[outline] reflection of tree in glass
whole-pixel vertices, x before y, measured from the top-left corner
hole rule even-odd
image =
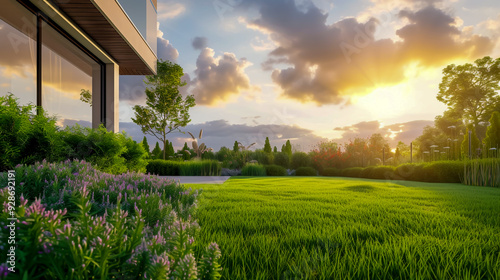
[[[84,102],[84,103],[88,103],[92,108],[92,94],[89,90],[81,89],[80,98],[80,100]]]

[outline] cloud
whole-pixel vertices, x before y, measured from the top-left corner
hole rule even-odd
[[[213,49],[209,48],[204,48],[198,56],[196,64],[195,76],[192,81],[191,86],[193,87],[191,92],[195,97],[197,105],[216,105],[222,102],[227,102],[230,98],[238,95],[247,90],[257,90],[257,87],[251,85],[248,77],[244,70],[252,64],[244,58],[239,59],[232,53],[225,53],[221,56],[215,57],[215,53]]]
[[[192,45],[195,50],[201,50],[207,47],[208,43],[208,39],[205,37],[195,37],[192,41]]]
[[[141,75],[122,75],[120,77],[119,86],[120,100],[129,102],[135,104],[143,103],[145,99],[145,91],[146,87],[144,83],[145,76]],[[177,61],[179,54],[178,50],[169,42],[169,40],[163,38],[164,34],[159,27],[160,23],[157,23],[157,51],[158,59],[168,60],[173,62]]]
[[[157,19],[158,21],[163,20],[172,19],[177,17],[183,14],[186,10],[186,8],[184,4],[180,3],[176,3],[171,1],[165,2],[159,1],[157,9]]]
[[[434,122],[433,121],[419,120],[402,123],[397,123],[384,126],[380,121],[374,120],[376,121],[366,121],[343,127],[337,127],[333,130],[342,132],[342,137],[334,140],[340,143],[345,143],[352,139],[353,141],[355,137],[363,138],[367,138],[376,133],[381,134],[393,147],[400,141],[409,145],[409,143],[413,141],[422,134],[424,127],[428,125],[433,126]]]
[[[319,104],[344,104],[350,96],[367,94],[377,87],[395,85],[406,80],[405,71],[410,64],[417,64],[420,68],[437,67],[458,59],[474,59],[490,53],[494,48],[494,41],[489,37],[482,36],[460,30],[458,20],[427,1],[419,1],[418,10],[406,9],[398,12],[398,20],[405,23],[396,32],[397,40],[389,39],[375,39],[375,33],[381,21],[376,18],[369,18],[362,22],[355,18],[346,18],[331,24],[326,23],[328,15],[312,4],[299,7],[292,0],[263,1],[252,2],[258,7],[259,16],[251,20],[246,20],[248,28],[255,29],[268,36],[276,46],[269,54],[268,60],[263,63],[263,69],[272,69],[271,79],[281,88],[283,97],[304,102],[313,102]],[[247,0],[247,6],[252,4]]]
[[[159,59],[167,60],[172,61],[176,61],[179,55],[178,51],[167,39],[163,38],[164,33],[160,30],[160,24],[161,23],[157,22],[157,55]]]

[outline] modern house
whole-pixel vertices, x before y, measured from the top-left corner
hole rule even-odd
[[[21,104],[33,104],[41,107],[51,115],[56,115],[60,121],[71,121],[91,123],[94,128],[103,123],[108,130],[118,132],[119,75],[150,75],[156,73],[156,64],[157,0],[0,0],[0,95],[11,93],[18,98]],[[91,103],[82,101],[90,92]]]

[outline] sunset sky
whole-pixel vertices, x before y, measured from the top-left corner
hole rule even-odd
[[[192,121],[185,131],[198,132],[202,127],[205,132],[204,142],[217,150],[223,145],[231,147],[235,139],[246,145],[256,141],[261,148],[266,136],[270,137],[271,145],[280,147],[288,139],[302,150],[310,150],[314,144],[326,139],[341,142],[356,137],[368,137],[377,131],[395,143],[401,140],[407,144],[421,134],[423,126],[432,124],[434,117],[445,110],[445,106],[436,100],[442,69],[450,63],[461,64],[487,55],[500,57],[500,5],[497,0],[409,1],[381,0],[336,1],[318,0],[214,0],[159,0],[158,5],[158,57],[176,62],[183,67],[188,85],[182,92],[196,95],[197,105],[191,111]],[[121,76],[120,81],[120,127],[139,140],[143,138],[137,126],[131,122],[133,105],[145,103],[144,87],[140,76]],[[178,149],[187,140],[186,135],[175,133],[169,137]]]

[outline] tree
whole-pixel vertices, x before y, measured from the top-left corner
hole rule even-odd
[[[264,148],[265,149],[263,149],[265,153],[269,154],[273,151],[272,150],[269,139],[270,138],[266,137]]]
[[[142,143],[143,146],[149,157],[150,152],[150,148],[148,143],[147,140],[146,136],[144,136]]]
[[[414,142],[414,148],[418,147],[416,154],[419,157],[425,159],[427,157],[430,159],[435,156],[430,154],[430,153],[437,149],[445,147],[447,144],[447,136],[443,134],[441,130],[433,126],[424,127],[422,135],[417,138]],[[431,148],[431,146],[436,146],[438,147]],[[428,156],[424,156],[424,154],[429,154]]]
[[[292,155],[292,144],[291,146],[290,140],[287,140],[286,144],[285,145],[285,151],[289,156],[290,158]]]
[[[239,146],[238,141],[235,141],[233,146],[233,150],[234,152],[238,152],[239,150]]]
[[[493,113],[489,121],[490,125],[488,126],[486,134],[486,138],[484,140],[484,145],[486,149],[495,148],[498,150],[500,147],[500,111],[499,113],[498,111]]]
[[[383,158],[389,158],[390,150],[389,144],[388,143],[386,139],[384,139],[382,135],[378,133],[375,133],[369,138],[368,142],[368,146],[369,156],[372,162],[372,164],[377,162],[382,163]]]
[[[189,109],[195,105],[195,101],[193,95],[188,95],[184,100],[179,91],[179,87],[183,86],[187,83],[181,81],[181,77],[184,75],[182,67],[171,62],[159,60],[157,64],[157,75],[146,76],[145,84],[147,85],[146,92],[146,106],[134,105],[135,117],[131,119],[141,127],[142,132],[153,136],[163,143],[163,159],[166,159],[165,147],[166,149],[166,136],[173,131],[177,131],[181,132],[180,128],[186,126],[190,121]]]
[[[489,56],[477,60],[472,64],[456,65],[452,64],[447,66],[443,71],[443,76],[442,81],[439,86],[439,93],[436,98],[448,106],[448,110],[461,115],[466,124],[473,124],[475,128],[480,122],[485,121],[499,105],[500,101],[500,96],[496,93],[500,88],[500,58],[494,60]]]
[[[155,148],[154,148],[152,152],[151,151],[152,157],[153,159],[157,159],[161,158],[162,151],[160,147],[158,142],[156,142]]]
[[[477,136],[474,126],[470,123],[467,127],[466,133],[464,134],[464,138],[461,145],[463,158],[474,157],[475,153],[476,155],[479,148],[480,150],[480,142]],[[471,153],[469,156],[469,131],[471,131],[471,144],[470,142],[471,149]]]
[[[274,146],[273,152],[276,153],[278,152],[278,150],[276,146]]]

